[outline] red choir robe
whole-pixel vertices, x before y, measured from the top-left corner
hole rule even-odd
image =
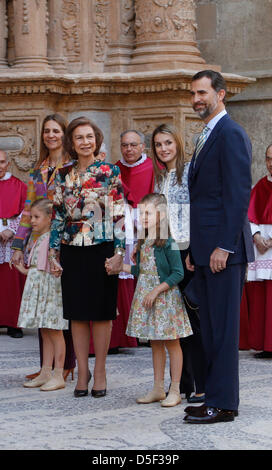
[[[246,282],[244,286],[240,311],[240,349],[248,350],[249,349],[272,351],[272,280],[254,281]],[[272,182],[265,176],[259,180],[252,190],[249,204],[248,215],[249,221],[258,225],[272,225]]]
[[[143,162],[134,166],[127,166],[120,161],[115,164],[120,168],[121,176],[125,199],[130,206],[136,208],[140,200],[147,194],[153,192],[154,186],[154,179],[153,164],[150,158],[144,159],[142,156]],[[111,338],[109,349],[132,347],[137,347],[137,342],[136,338],[128,337],[126,334],[126,329],[131,305],[136,285],[137,279],[120,279],[119,277],[118,284],[117,304],[118,312],[117,318],[113,322]],[[90,349],[90,353],[94,354],[92,338],[91,340]]]
[[[1,252],[0,267],[0,326],[16,328],[25,280],[25,276],[14,267],[10,270],[9,261],[12,255],[11,245],[12,241],[4,243],[0,240],[0,248]],[[7,220],[19,216],[23,209],[27,192],[27,185],[17,178],[11,175],[8,179],[0,179],[0,217],[4,226],[7,224]]]

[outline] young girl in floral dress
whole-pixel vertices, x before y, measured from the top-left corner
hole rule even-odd
[[[63,313],[61,287],[60,278],[50,274],[50,269],[48,257],[49,239],[52,211],[52,203],[47,199],[38,199],[31,205],[31,224],[38,237],[30,253],[28,263],[28,270],[21,265],[16,265],[17,269],[27,275],[25,286],[22,299],[18,321],[18,326],[22,328],[40,328],[43,341],[43,361],[41,370],[38,376],[32,380],[24,383],[24,387],[30,388],[39,387],[43,391],[50,391],[66,387],[63,375],[63,368],[65,356],[65,343],[62,330],[68,330],[68,321],[63,319]],[[54,362],[54,372],[51,371]]]
[[[138,278],[127,327],[127,335],[151,341],[154,375],[154,385],[152,390],[143,397],[137,399],[137,403],[149,403],[161,401],[161,406],[166,407],[175,406],[181,402],[181,398],[179,388],[182,369],[182,351],[180,347],[179,338],[188,336],[192,334],[191,325],[178,286],[183,276],[183,269],[178,247],[174,241],[169,235],[169,230],[167,216],[167,205],[165,196],[161,194],[149,194],[140,201],[140,215],[143,234],[138,240],[137,263],[133,266],[123,264],[123,271],[130,272]],[[169,354],[170,364],[171,383],[167,399],[164,388],[164,380],[166,357],[166,348]],[[110,275],[110,267],[106,264],[106,269]]]

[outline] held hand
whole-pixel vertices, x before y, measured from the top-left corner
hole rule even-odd
[[[22,264],[16,264],[18,265],[14,265],[17,270],[24,275],[27,275],[28,271],[27,267],[26,269]],[[9,263],[11,270],[12,268],[12,263],[11,262]]]
[[[15,266],[19,265],[23,265],[24,261],[24,256],[23,252],[19,250],[15,250],[11,259],[11,264],[14,264]]]
[[[195,266],[191,264],[190,258],[189,254],[188,254],[185,260],[187,270],[190,271],[194,272],[193,271],[195,270]]]
[[[264,254],[270,247],[270,242],[263,237],[258,233],[256,234],[255,234],[253,238],[255,243],[256,247],[260,254]]]
[[[216,248],[212,253],[210,257],[210,268],[213,273],[215,273],[220,272],[226,268],[227,258],[228,260],[229,253],[219,248]]]
[[[51,258],[50,261],[50,273],[56,277],[60,277],[63,271],[62,267],[61,266],[57,260],[53,258]]]
[[[117,254],[114,255],[114,256],[110,258],[106,258],[105,264],[105,268],[108,274],[118,274],[122,271],[123,263],[123,258],[121,255]]]
[[[116,273],[113,272],[113,269],[111,259],[107,258],[106,259],[105,264],[105,268],[108,275],[112,275]]]
[[[136,265],[136,257],[137,249],[137,245],[135,245],[131,254],[130,259],[134,265],[135,263]]]
[[[63,270],[59,262],[59,255],[54,249],[50,249],[49,253],[49,257],[48,257],[50,265],[50,273],[56,277],[60,277],[62,273]]]
[[[142,303],[144,308],[148,309],[152,308],[152,306],[154,303],[157,297],[158,293],[156,288],[155,287],[152,291],[145,296]]]
[[[14,234],[11,230],[7,229],[6,229],[1,232],[1,238],[4,243],[5,243],[9,240],[13,238]]]

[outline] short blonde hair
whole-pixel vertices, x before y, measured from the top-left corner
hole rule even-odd
[[[34,201],[31,205],[31,209],[34,208],[36,208],[48,215],[51,216],[52,214],[53,209],[53,205],[52,201],[46,198],[41,198],[43,199],[38,199]]]

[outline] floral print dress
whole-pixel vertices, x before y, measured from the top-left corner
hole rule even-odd
[[[140,272],[132,304],[126,332],[128,336],[136,337],[140,339],[155,340],[168,340],[186,337],[193,334],[188,316],[178,286],[173,286],[166,291],[158,295],[151,309],[144,308],[142,304],[144,297],[155,287],[160,284],[160,281],[157,270],[152,242],[146,240],[141,247],[140,260]]]
[[[23,328],[44,328],[60,330],[68,329],[68,321],[63,319],[63,310],[62,299],[61,282],[60,278],[55,277],[47,271],[38,269],[37,265],[39,253],[39,248],[47,236],[49,243],[49,231],[38,238],[34,247],[31,259],[24,290],[22,298],[18,322],[18,327]]]

